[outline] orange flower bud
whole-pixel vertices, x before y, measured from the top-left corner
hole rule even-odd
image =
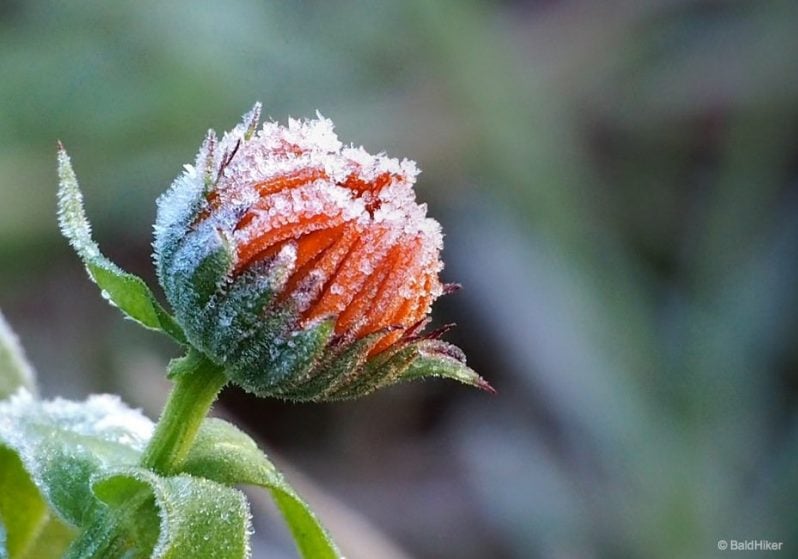
[[[156,231],[156,261],[161,282],[190,341],[216,361],[229,367],[232,379],[253,392],[295,399],[323,399],[355,396],[406,377],[428,374],[453,377],[485,388],[487,383],[465,366],[462,353],[442,341],[420,335],[433,301],[445,291],[440,281],[442,237],[439,223],[426,216],[426,205],[416,203],[413,187],[418,171],[414,162],[369,154],[361,148],[343,146],[334,133],[332,122],[321,117],[307,121],[290,120],[287,127],[268,121],[256,133],[259,105],[220,141],[210,132],[196,161],[160,201]]]

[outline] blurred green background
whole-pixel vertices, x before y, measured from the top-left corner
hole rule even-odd
[[[460,323],[448,338],[464,347],[473,366],[499,389],[496,398],[449,383],[431,381],[396,387],[355,403],[301,405],[259,400],[229,389],[221,404],[276,453],[329,493],[314,502],[349,557],[700,558],[716,556],[718,539],[784,541],[781,557],[798,556],[798,3],[791,1],[482,1],[459,0],[258,2],[6,0],[0,4],[0,305],[21,336],[49,397],[111,390],[156,415],[168,387],[161,372],[176,347],[122,319],[100,297],[55,229],[55,140],[61,138],[72,155],[98,242],[112,259],[155,285],[149,247],[156,198],[194,157],[206,129],[229,130],[256,99],[275,120],[321,114],[334,119],[341,140],[417,160],[423,170],[417,190],[447,231],[444,279],[466,287],[436,304],[435,321]],[[271,520],[259,523],[255,557],[292,557],[290,544]]]

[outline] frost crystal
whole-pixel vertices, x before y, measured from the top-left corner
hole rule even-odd
[[[43,426],[57,426],[58,430],[82,437],[91,437],[141,450],[149,439],[153,430],[153,423],[138,410],[127,407],[118,396],[105,394],[99,395],[91,395],[85,402],[77,402],[59,398],[47,401],[36,400],[26,389],[20,389],[9,400],[0,402],[0,439],[13,442],[12,446],[23,446],[30,441],[26,429],[39,429]],[[20,424],[26,427],[20,430]]]

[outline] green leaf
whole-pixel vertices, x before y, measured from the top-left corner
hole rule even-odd
[[[181,328],[172,317],[157,301],[149,288],[141,278],[125,272],[103,255],[91,236],[91,228],[83,207],[83,198],[69,157],[63,147],[59,145],[58,162],[58,171],[60,183],[58,194],[58,214],[61,231],[81,258],[91,278],[101,289],[104,297],[117,307],[127,316],[148,328],[165,332],[181,344],[186,344],[185,336]]]
[[[35,392],[35,375],[33,369],[27,360],[17,338],[6,321],[1,311],[0,313],[0,400],[8,397],[22,387],[32,392]]]
[[[23,558],[46,523],[48,516],[47,505],[25,470],[16,452],[0,445],[0,522],[5,530],[5,555],[11,559]]]
[[[84,402],[59,400],[40,402],[22,390],[0,405],[0,441],[10,460],[16,457],[17,469],[0,466],[0,511],[13,507],[12,514],[0,517],[5,525],[10,559],[42,559],[59,556],[72,535],[66,525],[47,522],[47,504],[70,524],[85,528],[66,553],[71,558],[110,557],[169,559],[243,558],[248,556],[249,512],[245,498],[239,491],[212,481],[181,475],[163,478],[138,466],[143,448],[152,431],[152,423],[139,413],[126,407],[114,396],[93,396]],[[38,506],[25,507],[32,519],[18,513],[22,497],[19,490],[39,496]],[[34,532],[43,535],[28,555],[16,554],[17,547],[30,545]]]
[[[158,559],[243,559],[249,557],[248,537],[251,532],[249,507],[245,497],[240,491],[208,480],[185,475],[161,477],[144,468],[128,468],[122,471],[104,476],[96,480],[93,486],[94,494],[111,508],[111,512],[104,522],[127,529],[128,545],[120,545],[117,549],[126,551],[118,556]],[[97,539],[85,538],[70,550],[69,558],[104,556],[109,557],[108,552],[98,556]]]
[[[151,435],[152,423],[140,413],[125,406],[117,397],[106,395],[92,396],[82,403],[58,399],[51,401],[39,401],[23,390],[7,400],[0,402],[0,444],[16,452],[25,470],[52,509],[71,525],[81,526],[94,516],[97,504],[90,487],[90,479],[95,475],[104,473],[111,469],[138,463],[144,445]]]
[[[70,543],[75,537],[76,531],[54,515],[50,514],[46,522],[42,528],[32,546],[24,557],[24,559],[60,559],[63,555]]]
[[[190,453],[178,469],[182,472],[216,481],[225,485],[246,484],[260,486],[269,490],[289,527],[302,557],[316,559],[339,558],[341,554],[307,504],[300,498],[250,437],[225,421],[211,418],[204,422]]]

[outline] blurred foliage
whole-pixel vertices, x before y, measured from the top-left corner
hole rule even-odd
[[[462,323],[454,334],[480,372],[499,387],[494,399],[439,384],[408,385],[354,404],[291,407],[232,395],[227,401],[312,474],[391,533],[414,555],[428,557],[708,557],[719,539],[768,539],[798,546],[798,354],[795,342],[798,323],[798,4],[788,0],[722,2],[706,0],[480,2],[466,1],[207,2],[65,3],[39,0],[3,3],[0,17],[0,301],[52,391],[114,389],[126,380],[109,380],[109,369],[133,370],[154,342],[106,311],[55,231],[55,139],[63,140],[81,177],[99,245],[115,260],[152,280],[148,245],[155,198],[192,158],[206,128],[228,129],[257,98],[277,120],[321,112],[335,121],[342,139],[418,160],[424,170],[418,190],[447,230],[447,280],[465,283],[465,291],[438,304],[438,314]]]

